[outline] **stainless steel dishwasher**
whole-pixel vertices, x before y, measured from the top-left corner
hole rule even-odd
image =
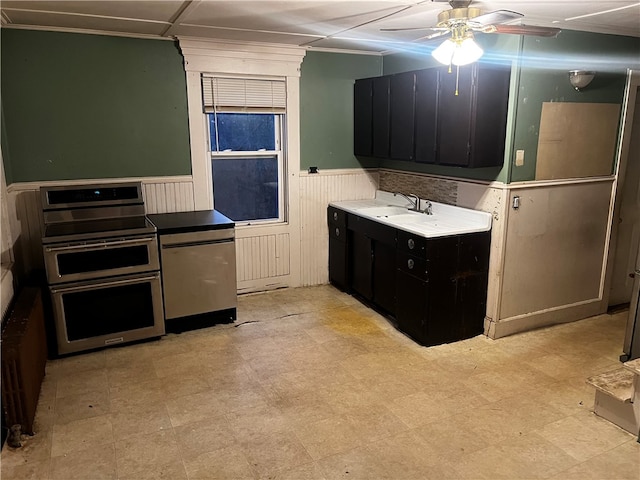
[[[165,315],[165,319],[173,319],[229,309],[236,309],[237,305],[235,246],[235,232],[233,228],[221,229],[160,235],[160,245]]]

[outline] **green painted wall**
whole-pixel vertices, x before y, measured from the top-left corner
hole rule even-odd
[[[506,183],[508,176],[508,167],[468,168],[432,165],[390,160],[384,160],[380,162],[380,167],[468,179],[497,181]],[[441,66],[431,55],[431,51],[442,42],[435,41],[425,44],[411,45],[407,51],[396,54],[384,56],[383,68],[384,74],[389,74]],[[478,34],[475,38],[484,51],[483,62],[492,62],[502,64],[511,64],[517,56],[519,49],[518,37],[510,35],[486,35]],[[508,124],[507,139],[511,136],[512,124]]]
[[[174,42],[65,33],[1,29],[2,150],[8,182],[139,176],[183,175],[191,172],[185,76],[179,51]]]
[[[538,139],[543,102],[622,103],[626,79],[626,69],[640,67],[640,38],[625,37],[565,30],[556,38],[524,37],[520,66],[519,87],[517,93],[517,107],[513,145],[510,158],[511,166],[510,182],[533,180],[535,176]],[[596,76],[591,84],[581,92],[575,91],[568,81],[568,71],[575,69],[597,71]],[[514,166],[515,150],[525,150],[525,161],[523,166]]]
[[[360,162],[353,154],[353,87],[355,79],[382,75],[382,57],[378,56],[308,51],[301,66],[300,92],[301,168],[305,170],[311,166],[316,166],[320,169],[363,168],[377,167],[377,160]]]

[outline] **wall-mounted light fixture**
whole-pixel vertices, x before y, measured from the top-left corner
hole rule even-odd
[[[568,72],[569,77],[569,81],[576,91],[580,91],[589,85],[595,76],[596,72],[590,71],[572,70]]]

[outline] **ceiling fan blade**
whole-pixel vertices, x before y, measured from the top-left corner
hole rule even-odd
[[[516,34],[514,35],[528,35],[546,37],[555,37],[560,33],[561,29],[552,27],[533,26],[523,25],[490,25],[481,30],[485,33]]]
[[[446,30],[438,32],[428,35],[424,36],[417,39],[415,41],[429,40],[437,38],[450,34],[450,31]]]
[[[448,29],[446,28],[434,27],[409,27],[405,28],[383,28],[379,31],[386,32],[407,31],[427,30],[440,31],[448,31]]]
[[[524,15],[520,13],[507,10],[496,10],[470,19],[470,23],[475,24],[479,24],[482,26],[500,24],[516,20],[523,17]]]

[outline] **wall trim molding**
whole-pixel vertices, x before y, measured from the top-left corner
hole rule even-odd
[[[308,173],[308,170],[300,170],[299,175],[301,177],[331,176],[334,175],[346,175],[361,174],[365,173],[370,174],[375,174],[379,172],[379,169],[375,168],[350,168],[346,169],[318,169],[318,173]]]
[[[193,177],[190,175],[182,176],[169,176],[147,177],[104,178],[84,179],[41,181],[19,182],[14,182],[7,186],[7,193],[15,193],[23,191],[36,190],[44,186],[69,185],[105,184],[140,181],[144,184],[149,183],[168,183],[193,182]]]
[[[617,178],[613,175],[608,176],[588,177],[580,178],[566,179],[548,180],[534,181],[516,182],[506,185],[506,189],[513,190],[527,188],[558,186],[564,186],[568,185],[592,183],[612,182]]]
[[[538,328],[541,328],[558,324],[571,322],[587,318],[602,313],[602,299],[596,298],[568,305],[564,305],[544,310],[524,314],[503,319],[497,322],[493,319],[485,318],[485,334],[491,338],[495,339]]]
[[[388,172],[396,174],[403,174],[424,177],[439,180],[477,184],[493,188],[505,188],[507,185],[501,182],[455,177],[422,172],[418,172],[388,168],[379,168],[378,172]]]
[[[388,172],[396,174],[404,174],[442,180],[481,185],[492,188],[507,190],[514,190],[528,188],[556,186],[560,186],[578,184],[606,182],[612,182],[617,178],[613,175],[593,177],[577,178],[549,180],[515,182],[508,184],[496,181],[491,181],[447,176],[422,172],[417,172],[387,168],[378,168],[378,172]]]
[[[307,50],[302,47],[270,44],[217,40],[183,36],[177,36],[184,61],[185,72],[242,74],[266,76],[273,75],[296,77],[300,77],[300,66]]]
[[[8,24],[3,23],[2,28],[18,30],[26,30],[41,31],[59,33],[67,33],[105,36],[150,40],[175,41],[174,37],[163,37],[152,34],[137,34],[109,31],[63,27],[43,26],[28,25],[28,26]]]

